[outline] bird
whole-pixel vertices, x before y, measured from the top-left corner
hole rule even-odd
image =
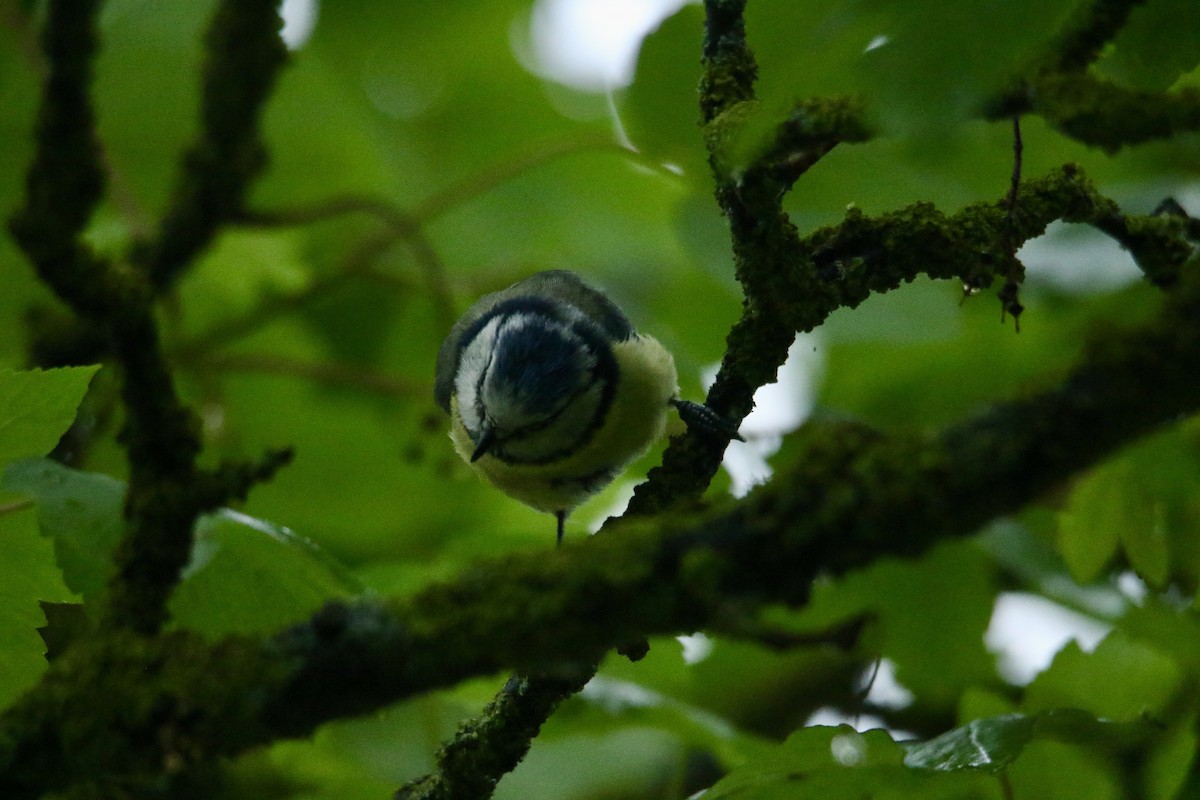
[[[436,403],[451,416],[450,436],[456,453],[486,480],[512,498],[556,518],[557,544],[562,544],[567,514],[609,483],[664,434],[672,405],[687,423],[728,438],[741,438],[729,423],[706,406],[680,399],[677,372],[672,355],[654,337],[638,333],[621,309],[603,293],[569,270],[546,270],[478,299],[455,323],[438,351],[434,391]]]

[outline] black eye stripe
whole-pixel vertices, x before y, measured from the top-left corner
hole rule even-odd
[[[617,365],[608,334],[580,308],[532,296],[524,296],[509,299],[498,304],[472,323],[460,339],[459,352],[470,346],[490,323],[496,322],[497,335],[512,318],[524,317],[533,325],[549,323],[566,329],[582,346],[595,362],[588,371],[589,379],[559,408],[547,418],[513,431],[498,431],[502,434],[489,455],[507,463],[520,464],[545,464],[563,459],[587,444],[604,424],[616,393],[619,377]],[[600,397],[591,420],[573,440],[556,447],[553,452],[517,455],[506,451],[505,442],[518,449],[559,420],[564,412],[598,384],[600,388]],[[476,380],[474,409],[481,424],[490,418],[484,398],[484,384],[494,365],[496,350],[502,341],[498,338],[487,352],[487,359]]]

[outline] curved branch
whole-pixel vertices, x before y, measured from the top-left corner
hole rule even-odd
[[[200,135],[185,156],[173,197],[154,240],[138,244],[131,257],[143,268],[157,293],[172,285],[182,272],[211,241],[221,226],[235,218],[241,209],[248,186],[265,169],[267,154],[258,132],[259,117],[281,67],[287,62],[287,51],[278,33],[282,25],[276,0],[226,0],[219,5],[206,35],[207,57],[204,70]]]
[[[1134,8],[1144,4],[1147,0],[1095,0],[1089,5],[1081,5],[1074,13],[1048,47],[1044,65],[1045,69],[1061,72],[1082,71],[1099,57],[1105,45],[1112,41],[1124,26]]]
[[[1066,136],[1113,154],[1123,147],[1169,138],[1179,134],[1200,131],[1200,90],[1190,87],[1168,92],[1129,89],[1086,73],[1050,73],[1035,79],[1028,90],[1028,110],[1041,116]]]

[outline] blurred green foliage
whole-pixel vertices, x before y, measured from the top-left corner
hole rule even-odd
[[[695,104],[703,12],[689,5],[647,38],[634,83],[612,97],[618,120],[637,151],[619,145],[605,99],[576,94],[527,70],[529,0],[457,2],[350,0],[322,4],[316,29],[284,73],[264,119],[272,166],[253,191],[251,208],[275,214],[275,224],[226,230],[163,305],[161,321],[180,387],[203,421],[207,458],[254,456],[269,446],[294,445],[297,459],[236,512],[222,510],[201,523],[192,563],[171,604],[175,623],[211,634],[266,631],[303,618],[325,600],[361,592],[406,593],[487,554],[552,547],[553,523],[478,482],[453,454],[431,395],[434,356],[451,320],[472,298],[542,268],[571,267],[607,289],[636,322],[675,352],[685,397],[701,397],[701,368],[720,359],[725,333],[741,311],[723,222],[713,205]],[[865,632],[849,650],[816,644],[781,650],[717,638],[705,658],[688,664],[674,641],[656,641],[642,663],[611,659],[592,688],[566,704],[497,797],[684,797],[724,776],[706,798],[1170,798],[1195,796],[1200,632],[1192,600],[1200,572],[1200,439],[1186,424],[1136,446],[1044,500],[1045,509],[1012,518],[1006,543],[968,541],[818,585],[811,608],[768,616],[783,632],[812,634],[865,615]],[[760,62],[762,107],[769,118],[806,94],[865,94],[882,135],[863,145],[838,147],[799,181],[786,206],[801,231],[838,221],[850,204],[873,214],[925,199],[945,210],[1006,195],[1012,164],[1010,125],[978,120],[982,99],[1047,41],[1077,3],[1040,0],[749,0],[746,25]],[[1025,250],[1077,275],[1072,293],[1031,267],[1019,336],[991,297],[922,281],[836,314],[810,341],[824,365],[811,386],[817,415],[860,418],[887,430],[932,430],[993,401],[1051,384],[1079,354],[1089,329],[1130,324],[1153,313],[1155,297],[1117,248],[1054,247],[1061,230]],[[34,683],[44,667],[40,602],[89,604],[103,583],[118,526],[124,466],[112,380],[97,380],[80,420],[96,430],[69,468],[42,460],[65,430],[92,372],[0,372],[0,538],[0,704]],[[214,4],[109,0],[103,17],[95,96],[112,189],[87,234],[100,251],[119,255],[162,211],[195,120],[202,30]],[[378,798],[431,767],[436,746],[490,697],[499,680],[480,680],[361,719],[328,724],[311,741],[283,743],[232,764],[225,797]],[[1115,630],[1093,653],[1069,643],[1028,688],[1005,683],[982,641],[997,594],[1008,589],[1046,593],[1070,580],[1108,594],[1118,609],[1100,620]],[[1076,160],[1129,212],[1146,213],[1169,194],[1200,214],[1200,143],[1194,134],[1110,155],[1083,148],[1033,118],[1023,121],[1027,176]],[[1146,89],[1200,85],[1200,8],[1191,0],[1149,0],[1098,62],[1101,73]],[[19,206],[40,74],[32,17],[6,4],[0,34],[0,214]],[[0,368],[28,366],[26,313],[52,303],[10,240],[0,237]],[[886,733],[802,727],[822,707],[854,718],[866,712],[933,745],[905,750]],[[912,700],[899,710],[875,706],[860,685],[880,657],[891,659]],[[569,538],[605,515],[628,486],[615,486],[572,517]],[[1036,571],[1013,566],[1014,545],[1046,556]],[[1057,709],[1080,709],[1074,730],[1042,723]],[[306,218],[346,197],[359,211]],[[1145,596],[1118,591],[1119,575],[1144,582]],[[1117,736],[1105,724],[1153,722]],[[656,459],[654,451],[629,472],[635,482]]]

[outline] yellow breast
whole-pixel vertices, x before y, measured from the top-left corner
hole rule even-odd
[[[563,458],[544,464],[509,464],[487,454],[472,464],[473,468],[506,494],[536,509],[550,513],[569,511],[605,486],[631,461],[638,457],[664,434],[669,406],[667,402],[678,394],[677,374],[671,354],[653,337],[635,336],[614,346],[612,351],[618,367],[618,377],[613,400],[602,423],[584,444]],[[452,421],[451,436],[456,450],[468,464],[475,446],[460,419],[456,398],[452,398]]]

